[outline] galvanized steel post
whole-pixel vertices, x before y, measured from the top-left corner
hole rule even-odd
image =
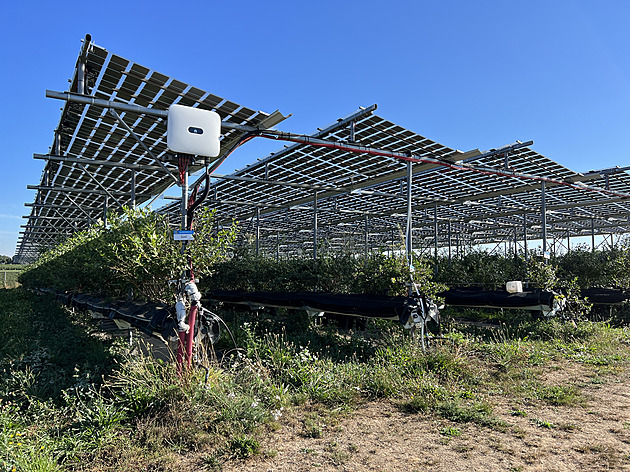
[[[542,247],[543,257],[547,260],[545,256],[547,252],[547,229],[546,206],[546,202],[545,181],[541,181],[541,209],[542,243]]]
[[[105,227],[107,226],[107,215],[109,202],[109,198],[106,194],[105,196],[105,201],[103,215],[103,219]]]
[[[136,206],[136,170],[132,168],[131,179],[131,204],[132,210],[135,210]]]
[[[527,214],[523,214],[523,233],[524,253],[525,258],[526,262],[528,260],[528,256],[527,233]]]
[[[313,260],[317,259],[317,251],[318,229],[318,192],[314,190],[313,209]]]
[[[438,253],[439,249],[438,242],[438,225],[437,206],[437,202],[434,202],[434,254],[434,258],[437,265]],[[436,264],[436,268],[437,270],[437,266]]]
[[[368,225],[369,224],[367,212],[364,216],[364,255],[366,260],[367,260],[369,252],[369,248],[368,246],[369,242],[369,238]]]
[[[411,201],[412,189],[412,163],[407,161],[407,214],[406,237],[406,255],[410,266],[413,262],[413,256],[412,229],[413,224],[412,219],[412,205]]]
[[[260,208],[256,206],[256,218],[255,239],[255,246],[256,256],[259,256],[260,250]]]

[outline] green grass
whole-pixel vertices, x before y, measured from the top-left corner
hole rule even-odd
[[[601,323],[566,323],[556,320],[538,321],[519,317],[484,335],[452,326],[445,328],[443,343],[425,354],[404,329],[388,322],[375,322],[366,332],[346,332],[313,323],[305,314],[229,311],[222,313],[236,336],[238,350],[224,339],[215,347],[226,354],[221,365],[208,365],[208,372],[192,371],[180,379],[173,365],[140,356],[129,356],[126,344],[98,336],[89,318],[63,310],[48,296],[36,296],[20,288],[0,291],[0,438],[0,471],[120,470],[174,470],[177,455],[200,450],[207,470],[220,470],[223,461],[261,455],[260,436],[276,429],[283,416],[302,415],[304,437],[324,438],[339,416],[369,400],[389,401],[410,414],[436,416],[457,424],[470,423],[501,430],[507,425],[492,409],[493,395],[509,395],[516,404],[546,404],[569,407],[584,403],[578,387],[572,384],[548,384],[542,381],[544,372],[558,362],[575,363],[600,375],[611,375],[628,362],[628,331]],[[439,431],[444,436],[457,436],[461,430],[455,425]],[[541,428],[557,427],[542,420],[530,419]],[[338,463],[346,459],[332,450]],[[511,415],[526,416],[521,410],[514,410]]]

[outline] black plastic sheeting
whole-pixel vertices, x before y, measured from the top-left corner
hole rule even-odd
[[[618,305],[630,300],[630,292],[625,290],[604,288],[589,288],[581,290],[581,296],[587,298],[587,301],[595,305]]]
[[[252,308],[259,307],[273,307],[295,309],[302,309],[313,314],[324,312],[334,314],[396,320],[405,323],[409,316],[409,306],[416,304],[413,298],[399,296],[395,297],[361,294],[335,294],[316,292],[252,292],[215,290],[204,295],[210,300],[228,303],[248,305]]]
[[[147,302],[123,300],[113,300],[86,294],[75,294],[67,292],[49,292],[43,289],[42,292],[53,293],[56,299],[69,308],[74,308],[82,312],[88,312],[94,315],[113,320],[124,320],[134,327],[150,335],[160,334],[165,339],[176,334],[176,323],[174,318],[166,305]]]
[[[305,310],[312,313],[321,312],[344,315],[397,320],[405,323],[409,316],[408,307],[415,302],[411,297],[392,297],[362,294],[334,294],[314,292],[256,292],[216,290],[205,295],[212,301],[248,305],[252,308],[259,307],[274,307]],[[538,290],[516,293],[510,293],[506,291],[491,291],[468,287],[451,289],[437,295],[445,299],[445,304],[455,306],[517,309],[550,312],[554,309],[554,292]]]
[[[536,290],[515,293],[511,293],[504,290],[485,290],[475,287],[465,287],[461,288],[452,288],[437,295],[443,297],[446,305],[468,307],[491,308],[518,309],[537,311],[549,311],[553,308],[555,295],[552,291]]]

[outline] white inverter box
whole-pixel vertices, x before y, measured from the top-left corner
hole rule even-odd
[[[206,157],[217,157],[220,152],[221,119],[219,114],[213,111],[174,104],[169,107],[167,122],[167,146],[172,152],[195,155]]]

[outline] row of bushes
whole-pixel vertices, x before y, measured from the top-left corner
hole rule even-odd
[[[46,252],[20,276],[20,282],[27,286],[86,292],[114,297],[126,297],[132,292],[136,297],[169,303],[172,299],[172,289],[168,283],[188,267],[189,258],[193,259],[195,277],[201,277],[201,290],[290,291],[317,291],[335,293],[367,293],[393,296],[406,294],[408,282],[413,278],[425,293],[432,295],[446,287],[475,284],[490,288],[501,287],[507,280],[524,280],[542,288],[561,288],[571,283],[574,287],[630,287],[630,248],[627,243],[613,250],[592,252],[581,248],[554,258],[546,265],[540,259],[498,255],[480,251],[470,251],[456,258],[432,260],[419,259],[414,262],[415,270],[412,275],[403,256],[373,252],[365,257],[347,253],[323,253],[315,260],[308,256],[277,260],[256,256],[247,251],[234,253],[235,226],[218,230],[213,223],[214,212],[206,209],[199,212],[196,219],[195,240],[187,245],[186,255],[182,256],[180,244],[173,240],[172,229],[163,215],[141,210],[136,211],[126,210],[120,215],[110,215],[108,228],[101,224],[75,234]]]
[[[198,275],[207,274],[215,263],[226,257],[234,239],[235,226],[218,230],[214,224],[214,212],[206,209],[199,212],[196,219],[196,239],[187,246],[186,254],[182,257],[180,244],[173,240],[173,231],[165,216],[145,210],[133,210],[125,209],[120,215],[110,214],[107,227],[101,223],[73,235],[42,254],[39,259],[26,269],[20,276],[20,283],[28,287],[37,287],[84,292],[114,297],[127,297],[130,292],[141,298],[156,301],[170,302],[172,297],[168,281],[177,278],[188,266],[189,256],[195,260],[195,268]]]
[[[499,287],[509,280],[527,280],[540,284],[533,273],[539,269],[535,267],[543,260],[533,255],[527,262],[522,255],[517,257],[498,254],[490,254],[484,251],[470,251],[460,257],[449,259],[441,256],[437,262],[435,281],[451,286],[462,285],[481,285],[487,288]],[[547,265],[554,268],[554,277],[560,280],[575,280],[578,286],[582,288],[593,287],[630,288],[630,241],[626,240],[613,249],[593,252],[587,247],[578,247],[565,254],[551,257]]]
[[[432,283],[432,269],[426,260],[416,261],[414,273],[410,275],[410,270],[405,258],[377,253],[372,253],[365,257],[358,258],[351,254],[323,254],[315,260],[308,256],[277,260],[249,255],[241,255],[214,265],[212,273],[202,284],[203,289],[211,290],[217,288],[227,290],[260,291],[286,291],[290,292],[309,291],[317,291],[331,293],[347,293],[372,294],[393,296],[406,294],[411,276],[419,284],[426,293],[434,293],[445,288]]]

